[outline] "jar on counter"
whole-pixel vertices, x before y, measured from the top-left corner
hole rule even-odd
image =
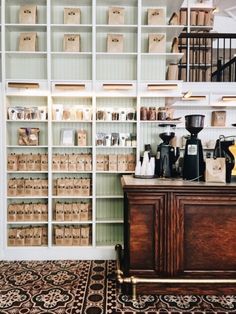
[[[156,120],[156,108],[154,107],[149,107],[149,120],[153,121]]]
[[[148,109],[145,107],[141,107],[140,112],[140,119],[143,120],[147,120],[148,118]]]
[[[159,107],[158,112],[157,119],[162,121],[167,119],[167,112],[165,107]]]

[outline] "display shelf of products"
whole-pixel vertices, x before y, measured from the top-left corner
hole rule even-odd
[[[4,220],[6,224],[4,231],[12,226],[46,226],[48,231],[48,240],[46,246],[45,258],[56,258],[61,256],[62,249],[69,258],[114,258],[114,244],[123,243],[123,194],[120,184],[121,174],[134,174],[134,163],[142,154],[143,147],[149,138],[157,142],[159,130],[154,125],[165,121],[140,121],[140,107],[153,104],[158,108],[165,104],[164,97],[182,97],[181,81],[169,80],[172,85],[169,90],[165,80],[168,63],[178,63],[184,54],[178,52],[170,53],[172,41],[183,30],[183,25],[167,25],[172,13],[177,12],[182,1],[161,1],[155,4],[150,0],[117,1],[113,0],[83,0],[77,3],[73,0],[30,1],[37,6],[38,17],[36,25],[19,24],[19,7],[30,2],[11,0],[6,2],[3,40],[5,44],[3,57],[6,87],[4,91],[6,108],[21,106],[26,108],[43,106],[47,108],[47,119],[17,120],[5,119],[6,139],[4,144],[8,154],[49,153],[49,166],[47,171],[6,171],[5,181],[15,176],[48,177],[49,192],[47,196],[8,196],[5,190],[6,203],[38,201],[48,202],[48,219],[43,221],[34,220],[7,222],[5,209]],[[92,187],[89,195],[54,195],[54,179],[75,179],[82,177],[91,179]],[[55,219],[55,203],[75,203],[87,201],[91,206],[91,218],[83,220],[78,219],[70,220],[66,212],[62,220]],[[69,161],[54,170],[53,159],[55,154],[67,156],[74,154],[91,154],[92,160],[89,166],[91,170],[82,170],[85,165],[72,165],[73,170],[69,171]],[[40,127],[40,140],[37,146],[17,146],[17,129],[24,126]],[[37,32],[39,48],[32,52],[18,51],[18,35],[25,30]],[[86,145],[77,145],[76,140],[70,145],[61,145],[61,129],[73,129],[72,133],[82,129],[88,132]],[[148,53],[148,33],[167,33],[164,53]],[[147,25],[147,9],[166,7],[165,21],[164,25]],[[115,134],[115,141],[123,134],[129,134],[126,145],[97,145],[97,133],[103,133],[109,137]],[[118,33],[123,34],[123,52],[107,52],[107,34]],[[63,51],[63,39],[65,33],[75,33],[80,35],[80,51]],[[108,11],[111,6],[123,7],[125,12],[123,25],[108,24]],[[76,242],[63,242],[71,238],[73,226],[89,227],[89,237],[86,244],[81,245],[76,234]],[[65,24],[63,18],[65,8],[80,8],[80,24]],[[9,88],[6,83],[11,82],[39,82],[39,88]],[[128,168],[119,168],[118,162],[111,159],[118,156],[125,155],[133,155]],[[6,254],[13,258],[17,256],[17,247],[6,246]],[[65,235],[61,243],[56,243],[55,232],[56,228]],[[97,163],[101,155],[105,156],[103,163],[106,170],[97,170]],[[30,251],[36,248],[30,245],[25,247],[26,258],[30,258]],[[60,117],[55,118],[56,105],[63,109]],[[90,119],[80,117],[87,113],[80,108],[89,109]],[[148,90],[148,85],[157,84],[157,90]],[[44,247],[37,246],[37,250],[44,252]],[[182,136],[183,128],[176,130]],[[102,118],[97,120],[98,109]],[[177,120],[165,122],[177,124]],[[109,155],[112,162],[109,168]],[[114,120],[109,119],[112,112]],[[24,247],[18,247],[22,252]],[[150,98],[151,102],[145,102]]]

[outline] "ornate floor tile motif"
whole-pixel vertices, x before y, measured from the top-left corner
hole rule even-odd
[[[115,280],[116,265],[114,261],[47,261],[0,262],[0,314],[120,314],[133,314],[137,313],[146,314],[219,314],[236,313],[236,295],[219,296],[205,295],[206,296],[188,295],[165,295],[161,296],[153,295],[140,295],[135,302],[127,295],[122,295]]]

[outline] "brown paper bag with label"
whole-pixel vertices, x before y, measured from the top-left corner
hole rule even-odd
[[[72,232],[73,243],[71,244],[74,246],[80,246],[81,242],[80,244],[80,227],[73,227]]]
[[[34,229],[31,227],[27,228],[25,230],[25,245],[28,246],[32,246],[33,244],[34,233]]]
[[[120,7],[109,7],[108,12],[108,24],[111,25],[120,25],[124,24],[124,21],[125,9]]]
[[[7,170],[10,171],[17,171],[18,169],[18,155],[12,153],[8,155],[7,162]]]
[[[9,204],[8,207],[8,214],[7,218],[8,222],[11,222],[16,221],[16,205],[18,204]]]
[[[64,206],[64,220],[67,221],[71,221],[72,219],[72,204],[70,203],[65,203]]]
[[[88,226],[82,226],[81,229],[81,245],[84,246],[88,246],[90,242],[90,227]]]
[[[85,158],[84,162],[85,160],[85,171],[92,171],[92,156],[91,154],[87,154],[83,157]]]
[[[41,217],[41,204],[39,203],[34,203],[33,206],[33,219],[34,221],[38,221],[42,220]]]
[[[67,154],[63,155],[61,153],[60,158],[60,170],[63,171],[68,171],[68,163],[69,159],[68,161],[68,156]]]
[[[108,34],[107,37],[107,52],[116,53],[122,53],[124,49],[124,36],[121,34]]]
[[[110,154],[109,157],[109,171],[117,171],[117,155],[115,154]]]
[[[64,8],[64,24],[80,24],[80,20],[81,10],[78,8]]]
[[[16,179],[17,191],[17,196],[24,196],[25,194],[25,182],[24,178],[18,178]]]
[[[73,153],[71,154],[69,154],[68,159],[68,170],[70,171],[74,171],[78,170],[77,167],[77,157],[78,155]]]
[[[24,221],[24,204],[15,204],[16,210],[16,221]]]
[[[64,221],[64,204],[62,203],[56,203],[55,208],[55,220],[58,221]]]
[[[25,244],[25,229],[21,228],[17,228],[19,229],[16,229],[16,235],[15,242],[15,246],[24,246]]]
[[[72,221],[79,221],[80,219],[80,208],[79,204],[75,203],[73,203],[72,206]]]
[[[61,246],[64,245],[64,227],[55,227],[55,243],[57,246]]]
[[[22,5],[20,6],[19,17],[19,24],[36,24],[37,22],[37,6],[35,5],[29,4],[25,4],[27,5]]]
[[[162,33],[164,34],[149,34],[149,47],[148,52],[151,53],[164,53],[166,50],[166,34]]]
[[[225,183],[226,181],[226,169],[225,158],[206,158],[206,164],[205,181],[208,182],[214,182]]]
[[[72,246],[73,241],[72,232],[73,229],[70,227],[65,227],[64,230],[64,245],[67,246]]]
[[[47,221],[48,219],[48,205],[46,204],[40,204],[41,206],[41,220],[43,221]]]
[[[52,159],[52,171],[58,171],[62,170],[60,168],[60,155],[56,154],[53,154]]]
[[[147,15],[148,17],[148,25],[162,25],[166,24],[166,17],[165,8],[154,8],[152,9],[148,9]]]
[[[225,126],[226,120],[226,111],[213,111],[212,114],[211,125],[214,126]]]
[[[42,245],[48,245],[48,231],[47,227],[43,226],[45,227],[42,227]]]
[[[8,191],[7,195],[10,196],[17,196],[17,182],[15,178],[11,178],[13,179],[9,179],[8,182]]]
[[[20,34],[19,43],[19,51],[36,51],[37,49],[37,33],[35,32],[31,32],[33,33],[22,33]]]
[[[66,52],[80,52],[80,35],[78,34],[64,34],[63,49]]]
[[[48,171],[48,154],[41,154],[41,171]]]
[[[8,246],[14,246],[16,245],[15,241],[16,243],[16,238],[17,232],[15,228],[9,228],[8,231]]]
[[[80,146],[86,146],[87,144],[87,134],[86,130],[78,130],[77,133],[77,145]]]
[[[128,166],[127,161],[127,155],[123,154],[118,154],[117,158],[118,160],[118,171],[127,171]]]

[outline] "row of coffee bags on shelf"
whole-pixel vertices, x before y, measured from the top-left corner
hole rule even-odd
[[[46,154],[22,154],[24,153],[20,154],[10,153],[12,154],[8,154],[7,161],[7,170],[10,171],[48,171],[48,155]]]
[[[173,109],[166,107],[153,107],[155,106],[150,107],[146,107],[142,106],[140,109],[140,120],[144,121],[148,120],[153,121],[158,120],[163,121],[168,120],[172,120],[173,118]]]
[[[37,178],[36,179],[30,178],[10,178],[8,181],[8,196],[48,196],[48,181],[47,179],[43,179]]]
[[[54,229],[54,244],[57,246],[87,246],[91,244],[91,227],[88,225],[71,225],[69,226],[55,226]]]
[[[144,52],[155,53],[165,53],[166,51],[166,34],[164,33],[152,33],[148,35],[147,39],[148,43],[148,51],[144,51]],[[124,50],[125,35],[121,34],[108,34],[107,37],[107,52],[118,53],[123,53],[125,49]],[[172,42],[171,48],[171,52],[173,53],[177,53],[179,52],[178,45],[178,38],[175,37]]]
[[[55,171],[92,171],[92,155],[90,154],[77,154],[71,153],[73,154],[53,154],[52,159],[52,170]]]
[[[100,132],[96,134],[96,146],[115,146],[126,147],[124,146],[132,147],[136,147],[136,135],[129,133],[111,133],[107,134],[102,132]]]
[[[92,203],[82,202],[64,203],[58,202],[55,204],[54,213],[54,219],[57,221],[86,221],[91,220],[92,216]]]
[[[136,160],[136,156],[133,154],[117,154],[119,155],[113,154],[106,155],[102,154],[98,154],[96,157],[96,170],[99,171],[133,171],[135,170]]]
[[[135,120],[136,116],[136,112],[134,108],[99,108],[96,113],[96,119],[99,121],[131,121]]]
[[[85,121],[91,121],[92,119],[92,109],[75,105],[71,106],[69,105],[57,104],[53,104],[52,113],[52,119],[56,121],[78,120]]]
[[[92,180],[89,178],[59,178],[54,180],[53,181],[53,195],[64,196],[89,196],[91,195],[92,187]]]
[[[214,17],[213,10],[204,10],[204,8],[200,8],[195,10],[191,8],[190,15],[190,25],[193,26],[213,26],[214,21]],[[171,17],[169,23],[171,25],[187,25],[188,19],[188,14],[187,9],[181,9],[180,12],[175,12]]]
[[[41,106],[37,107],[38,106],[30,107],[15,106],[13,107],[9,107],[8,110],[8,119],[11,120],[40,120],[45,121],[47,118],[47,109],[45,106]]]
[[[9,222],[18,221],[47,221],[48,219],[48,204],[44,203],[13,203],[8,205],[8,220]]]
[[[48,245],[48,230],[46,226],[26,226],[22,227],[16,227],[12,228],[12,227],[8,229],[8,246],[41,246]]]

